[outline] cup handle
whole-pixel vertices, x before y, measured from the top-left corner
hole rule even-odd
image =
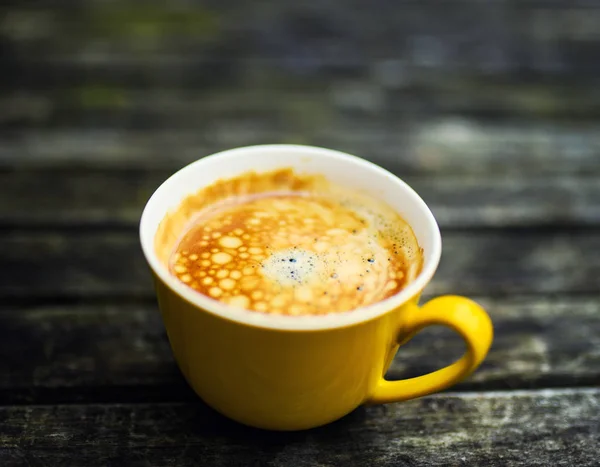
[[[375,404],[396,402],[415,398],[436,392],[451,386],[467,376],[478,367],[485,357],[492,343],[493,337],[493,329],[490,317],[481,306],[469,299],[458,296],[443,296],[430,301],[421,307],[413,306],[404,314],[400,329],[401,335],[410,337],[403,339],[402,343],[406,342],[424,327],[432,325],[444,325],[456,331],[465,341],[467,350],[460,359],[446,367],[425,375],[398,381],[388,381],[382,378],[372,395],[364,402],[368,404]]]

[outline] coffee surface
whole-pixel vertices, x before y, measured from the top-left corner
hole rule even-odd
[[[182,282],[200,293],[233,306],[265,313],[288,315],[312,315],[348,311],[378,302],[397,293],[419,273],[422,255],[413,232],[405,221],[388,206],[376,200],[324,182],[301,184],[290,171],[284,178],[291,183],[277,183],[269,189],[269,183],[261,185],[266,190],[253,190],[251,184],[233,194],[226,188],[223,196],[193,213],[188,211],[188,222],[172,248],[168,263],[171,272]],[[234,185],[240,183],[238,178],[228,181]],[[263,175],[274,177],[276,173]]]

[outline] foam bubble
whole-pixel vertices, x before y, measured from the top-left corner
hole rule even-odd
[[[309,251],[298,248],[289,248],[291,249],[281,250],[274,253],[262,263],[262,272],[264,276],[272,280],[285,287],[295,286],[312,282],[319,279],[318,271],[323,268],[323,262],[319,255]]]

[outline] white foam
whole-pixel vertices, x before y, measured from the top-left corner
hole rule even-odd
[[[311,283],[321,279],[321,272],[323,269],[323,261],[318,254],[299,248],[291,248],[272,253],[262,264],[262,272],[264,276],[285,287],[292,287]]]

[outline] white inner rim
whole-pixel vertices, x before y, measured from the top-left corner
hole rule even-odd
[[[315,330],[345,327],[369,320],[395,309],[422,291],[434,275],[441,256],[441,238],[438,226],[433,215],[423,200],[404,182],[386,170],[363,159],[340,152],[322,148],[294,145],[262,145],[233,149],[208,156],[190,164],[177,172],[168,179],[157,189],[148,202],[141,217],[140,228],[140,240],[145,257],[156,276],[173,291],[190,303],[206,311],[230,320],[245,324],[264,328],[294,330]],[[184,173],[194,170],[215,158],[221,159],[224,163],[235,164],[235,159],[259,153],[282,152],[296,152],[308,157],[326,157],[340,165],[360,166],[361,170],[369,172],[371,177],[392,179],[405,199],[416,206],[425,220],[425,228],[430,236],[430,245],[425,254],[423,268],[417,278],[397,294],[374,304],[342,313],[332,313],[324,315],[294,316],[264,314],[259,312],[234,308],[197,292],[180,282],[160,261],[155,252],[154,239],[156,231],[149,218],[171,186],[179,183]],[[203,187],[198,186],[188,190],[190,195]],[[283,158],[279,167],[290,167]],[[417,239],[422,246],[421,240],[417,234]]]

